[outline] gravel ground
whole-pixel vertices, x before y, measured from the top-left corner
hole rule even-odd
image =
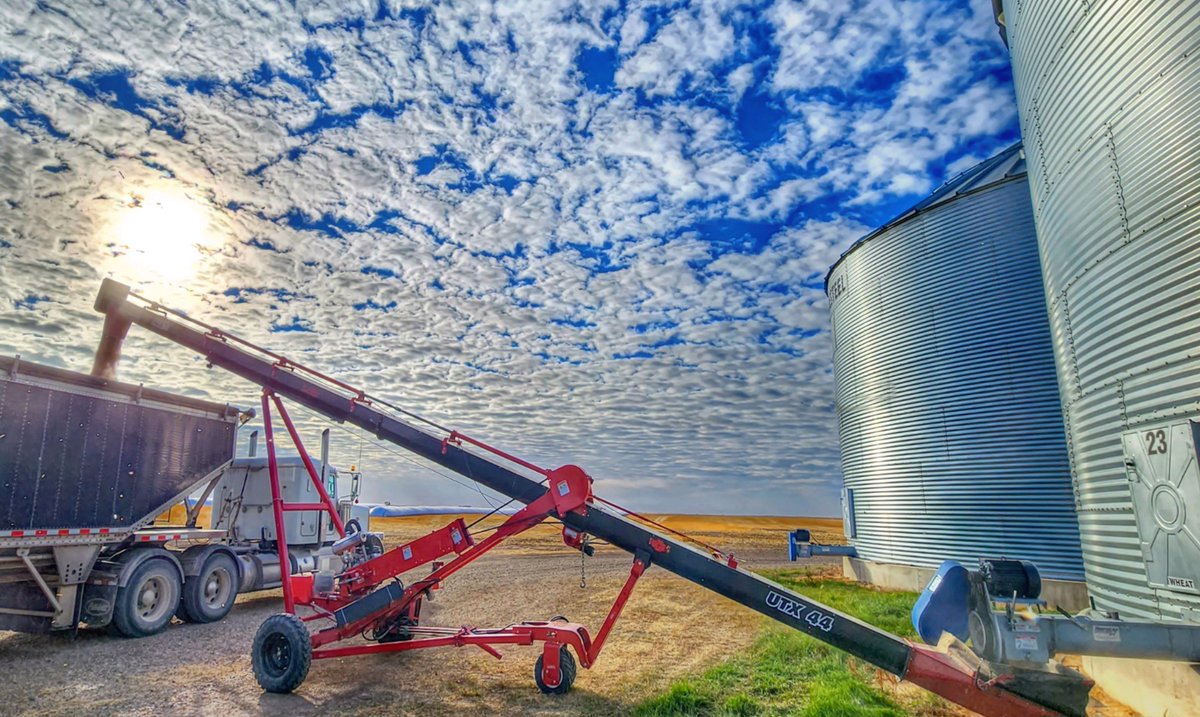
[[[443,714],[626,715],[633,704],[681,676],[714,663],[752,642],[762,619],[757,614],[661,570],[651,569],[642,579],[594,670],[581,670],[572,693],[561,697],[542,696],[533,684],[532,667],[538,649],[527,647],[501,648],[507,657],[500,662],[479,650],[453,648],[315,661],[306,681],[293,695],[264,695],[250,672],[249,647],[259,623],[282,608],[278,591],[241,597],[228,618],[206,626],[176,623],[160,634],[135,641],[86,630],[75,639],[0,632],[0,715],[102,715],[308,715]],[[557,613],[598,628],[629,570],[630,557],[609,547],[587,561],[587,590],[580,589],[578,554],[507,554],[485,557],[453,578],[436,596],[423,620],[426,624],[497,626],[524,619],[544,619]],[[777,555],[762,555],[748,561],[759,567],[781,565]]]

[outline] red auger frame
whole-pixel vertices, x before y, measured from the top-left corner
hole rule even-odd
[[[263,390],[262,405],[276,532],[279,543],[285,612],[305,622],[328,621],[334,623],[310,634],[311,659],[331,658],[449,646],[476,646],[500,660],[494,645],[543,643],[542,657],[536,665],[535,681],[544,692],[567,692],[575,676],[574,659],[564,652],[570,646],[583,667],[590,668],[595,662],[609,634],[649,561],[648,556],[635,556],[630,574],[594,640],[585,627],[556,617],[548,621],[527,621],[497,629],[428,627],[418,624],[422,600],[446,579],[506,540],[552,518],[579,511],[592,499],[591,478],[578,466],[568,465],[549,471],[455,432],[446,440],[451,443],[467,442],[546,476],[550,490],[512,515],[483,540],[476,543],[462,517],[426,535],[340,572],[335,591],[315,592],[314,574],[293,574],[286,551],[284,513],[293,510],[328,512],[340,537],[347,535],[331,498],[327,494],[280,398],[269,390]],[[281,496],[271,415],[271,402],[282,419],[323,502],[285,504]],[[432,572],[404,587],[380,585],[432,562]],[[364,634],[370,629],[377,642],[335,648],[326,646]],[[302,673],[279,684],[268,676],[262,687],[272,691],[291,691],[295,677],[303,679]],[[582,536],[564,525],[563,540],[568,546],[583,550]],[[312,613],[300,616],[296,606],[307,607]],[[438,561],[453,554],[448,563]]]
[[[359,390],[184,314],[132,294],[127,286],[105,279],[94,307],[106,315],[94,373],[112,376],[126,332],[134,323],[205,356],[208,362],[263,387],[263,403],[287,612],[267,619],[257,633],[251,653],[256,676],[265,689],[284,693],[297,687],[306,675],[311,659],[442,646],[476,646],[498,657],[494,645],[544,643],[534,678],[544,692],[566,692],[576,672],[569,645],[586,668],[593,664],[641,573],[652,564],[713,591],[792,628],[989,717],[1085,717],[1090,680],[1070,671],[985,663],[959,645],[931,646],[914,644],[737,566],[737,561],[708,546],[700,548],[673,532],[591,495],[591,479],[577,466],[546,470],[390,405]],[[377,557],[357,554],[332,582],[291,573],[284,543],[282,515],[287,510],[326,510],[341,535],[345,531],[308,458],[304,463],[322,498],[321,504],[285,505],[280,498],[268,404],[274,402],[302,456],[304,452],[279,395],[336,421],[351,423],[379,438],[525,505],[490,536],[476,543],[461,521]],[[593,641],[584,627],[554,618],[547,622],[526,622],[495,630],[466,627],[439,629],[419,626],[420,600],[448,577],[499,543],[551,517],[563,522],[566,545],[587,550],[582,537],[590,534],[634,556],[630,576]],[[434,571],[405,588],[389,581],[392,577],[432,562]],[[327,647],[371,629],[376,644]],[[310,634],[305,621],[333,623]],[[297,603],[312,611],[302,619],[296,613]]]

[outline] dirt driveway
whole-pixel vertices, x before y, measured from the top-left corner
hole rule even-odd
[[[293,695],[264,695],[250,673],[249,643],[262,620],[282,608],[278,592],[242,597],[226,620],[208,625],[174,624],[162,634],[132,641],[86,631],[73,641],[59,637],[0,633],[0,715],[212,715],[456,715],[479,714],[546,715],[622,715],[647,694],[664,689],[672,680],[716,662],[751,643],[762,620],[757,614],[661,570],[652,569],[643,577],[594,670],[581,670],[572,693],[559,697],[543,696],[534,686],[532,672],[537,648],[502,648],[506,659],[499,661],[476,649],[449,649],[315,661],[306,681]],[[559,613],[590,626],[599,626],[628,572],[631,558],[614,548],[602,548],[587,564],[587,590],[580,590],[579,555],[562,552],[489,556],[464,571],[439,592],[424,620],[427,624],[497,626],[524,619],[544,619]],[[781,566],[777,550],[746,560],[753,567]]]

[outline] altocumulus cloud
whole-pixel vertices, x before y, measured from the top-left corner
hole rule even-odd
[[[462,3],[457,7],[420,7],[401,2],[136,4],[132,7],[11,0],[0,8],[0,351],[86,371],[101,323],[89,307],[101,277],[110,277],[397,402],[546,464],[579,462],[598,478],[602,493],[641,509],[666,511],[836,514],[839,476],[824,271],[857,237],[905,208],[954,171],[1016,139],[1008,66],[985,2],[730,2]],[[490,500],[352,434],[335,433],[337,463],[359,462],[370,476],[366,498],[419,504]],[[177,348],[135,330],[122,365],[122,378],[251,406],[256,390]],[[322,422],[307,415],[303,425],[312,438]]]

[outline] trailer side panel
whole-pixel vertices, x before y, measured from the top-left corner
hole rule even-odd
[[[90,528],[128,528],[145,519],[229,460],[235,451],[235,415],[223,405],[171,398],[167,395],[23,363],[0,376],[0,531]]]

